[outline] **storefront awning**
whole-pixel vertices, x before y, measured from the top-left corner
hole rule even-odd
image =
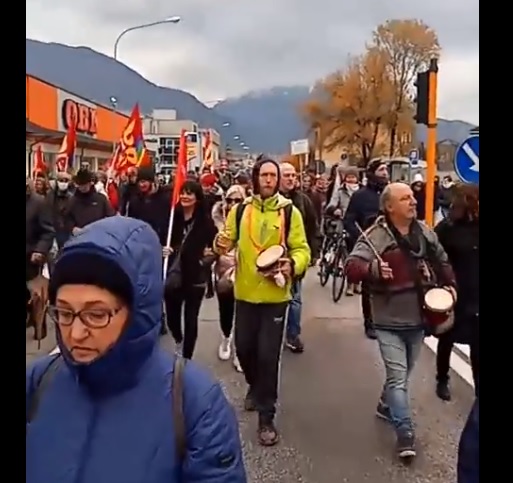
[[[65,134],[64,132],[47,129],[32,122],[26,118],[26,134],[36,139],[36,142],[55,141],[62,139]],[[113,147],[112,143],[110,142],[97,139],[81,134],[77,134],[77,143],[78,147],[97,149],[105,151],[111,151]]]

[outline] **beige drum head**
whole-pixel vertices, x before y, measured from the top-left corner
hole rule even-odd
[[[454,302],[453,296],[448,290],[441,288],[432,288],[426,292],[425,297],[425,304],[428,309],[434,312],[443,313],[448,312],[452,309]]]
[[[257,268],[261,270],[269,268],[273,266],[281,258],[282,258],[285,252],[284,248],[280,245],[273,245],[260,253],[256,260],[256,264]]]

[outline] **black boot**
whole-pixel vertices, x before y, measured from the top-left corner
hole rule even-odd
[[[442,400],[447,402],[452,400],[451,399],[451,394],[449,386],[448,381],[439,381],[437,384],[436,389],[436,393],[438,397]]]
[[[366,337],[372,340],[376,340],[377,337],[375,331],[372,321],[365,321],[364,324],[364,328]]]
[[[252,393],[251,388],[249,388],[245,397],[244,402],[244,407],[245,411],[252,412],[256,410],[256,404]]]

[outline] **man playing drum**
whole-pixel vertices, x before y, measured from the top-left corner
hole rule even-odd
[[[249,387],[245,402],[246,411],[258,411],[258,440],[261,445],[270,446],[278,443],[279,435],[274,423],[278,393],[279,370],[285,324],[286,310],[291,298],[291,286],[294,279],[301,276],[309,266],[311,256],[300,211],[286,198],[279,194],[280,168],[274,160],[262,158],[255,164],[252,174],[254,194],[237,207],[232,208],[227,217],[225,227],[217,236],[214,242],[214,250],[223,255],[237,246],[237,263],[234,286],[234,294],[236,302],[235,341],[237,355]]]
[[[434,232],[425,224],[416,220],[416,203],[411,187],[402,183],[391,183],[382,191],[380,202],[382,214],[369,229],[362,233],[347,261],[346,268],[349,283],[369,282],[372,308],[377,338],[386,373],[386,379],[377,408],[377,416],[392,423],[396,431],[398,455],[402,458],[415,456],[415,438],[408,396],[408,380],[421,348],[426,329],[436,333],[435,324],[445,322],[449,314],[431,317],[425,301],[426,295],[431,289],[442,288],[448,291],[455,301],[456,296],[454,275],[446,254]],[[436,299],[431,292],[427,298],[436,312]]]

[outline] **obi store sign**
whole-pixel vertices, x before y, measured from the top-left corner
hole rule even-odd
[[[94,136],[97,132],[97,112],[95,108],[82,104],[72,99],[68,99],[63,102],[62,109],[62,121],[63,125],[66,130],[75,123],[75,128],[78,133]]]

